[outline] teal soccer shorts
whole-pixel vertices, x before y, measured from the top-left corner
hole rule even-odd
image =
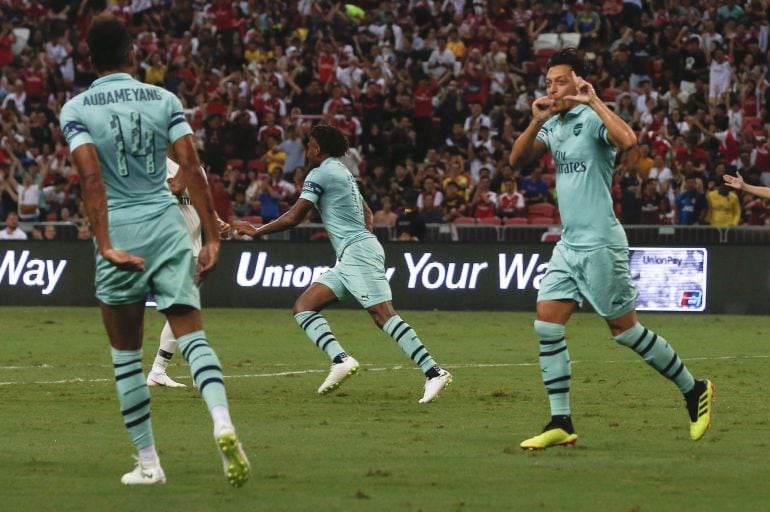
[[[119,305],[144,301],[150,293],[154,294],[159,312],[173,305],[185,305],[200,309],[199,289],[194,285],[195,263],[190,236],[178,207],[173,204],[158,216],[141,222],[110,227],[110,240],[113,248],[127,251],[145,259],[145,270],[141,272],[132,272],[120,270],[99,255],[97,250],[95,283],[97,299],[108,305]]]
[[[376,238],[372,237],[353,243],[345,248],[340,259],[334,267],[320,276],[316,281],[329,287],[340,301],[352,296],[366,309],[381,303],[392,300],[392,294],[390,286],[385,274],[385,257],[383,248]]]
[[[629,253],[627,248],[619,247],[602,248],[585,251],[577,251],[568,248],[560,241],[555,247],[546,273],[542,279],[537,299],[538,302],[551,300],[570,299],[582,304],[585,297],[600,316],[610,320],[621,317],[634,309],[638,292],[630,277],[629,268]]]

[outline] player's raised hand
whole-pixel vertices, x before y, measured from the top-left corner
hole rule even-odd
[[[553,114],[553,100],[545,96],[535,100],[532,105],[532,113],[535,120],[543,122],[550,118]]]
[[[219,240],[205,243],[198,256],[195,278],[195,283],[200,284],[208,272],[212,270],[218,261],[220,247]]]
[[[246,221],[240,220],[235,220],[231,222],[232,228],[236,234],[242,235],[255,236],[258,230],[250,223]]]
[[[744,185],[744,181],[739,172],[737,175],[733,176],[726,174],[723,177],[726,184],[731,187],[738,190],[742,190]]]
[[[570,100],[586,104],[596,100],[597,96],[593,86],[582,78],[577,76],[573,70],[572,77],[578,94],[565,96],[563,100]]]
[[[115,249],[107,249],[102,253],[102,257],[120,269],[126,271],[139,272],[144,270],[144,259],[134,255],[126,251]]]

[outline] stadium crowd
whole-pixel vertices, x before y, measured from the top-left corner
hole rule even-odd
[[[736,192],[723,183],[722,175],[740,171],[748,184],[770,179],[770,66],[768,9],[765,1],[703,0],[662,1],[398,0],[335,2],[327,0],[162,1],[0,0],[0,219],[30,227],[33,238],[56,238],[56,230],[35,226],[48,220],[80,224],[79,238],[90,238],[75,173],[56,119],[64,101],[88,87],[95,78],[84,39],[92,15],[106,8],[124,20],[136,37],[140,79],[177,93],[196,134],[219,216],[265,222],[276,218],[297,199],[305,176],[303,140],[314,123],[325,122],[344,130],[352,145],[346,161],[380,225],[395,226],[400,216],[418,217],[424,223],[558,224],[556,170],[548,157],[526,168],[511,168],[507,158],[513,141],[529,122],[532,102],[544,94],[544,73],[550,55],[561,46],[575,45],[593,69],[587,79],[602,97],[638,133],[638,147],[619,155],[611,189],[617,214],[624,224],[706,224],[718,227],[770,224],[769,201]]]

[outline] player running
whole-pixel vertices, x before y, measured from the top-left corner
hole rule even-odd
[[[632,148],[636,143],[635,132],[598,98],[591,84],[585,81],[586,66],[572,48],[555,53],[551,60],[546,79],[547,95],[535,101],[532,108],[533,120],[514,144],[509,159],[511,165],[525,165],[540,158],[548,151],[552,152],[557,174],[556,184],[563,229],[561,240],[556,246],[538,293],[535,329],[540,341],[540,365],[551,408],[551,419],[541,434],[521,442],[521,449],[539,449],[576,443],[577,438],[572,422],[569,401],[571,371],[565,336],[565,326],[576,307],[585,298],[605,320],[615,340],[635,351],[663,376],[673,381],[683,394],[690,419],[690,437],[699,440],[710,426],[713,386],[709,380],[695,380],[666,340],[640,324],[635,309],[637,291],[629,276],[628,244],[625,232],[613,213],[610,190],[616,151]]]
[[[306,151],[307,159],[314,169],[307,175],[299,200],[290,210],[274,221],[257,228],[244,221],[236,221],[232,225],[236,231],[255,237],[281,231],[298,225],[314,206],[318,209],[335,251],[338,261],[335,267],[322,275],[295,302],[293,310],[296,321],[318,348],[324,351],[332,361],[331,371],[318,390],[318,394],[326,394],[336,389],[348,377],[358,372],[359,362],[346,353],[332,333],[327,321],[320,313],[325,307],[352,295],[371,315],[376,325],[394,339],[399,346],[422,370],[426,377],[423,396],[418,403],[431,403],[452,380],[452,375],[437,364],[410,325],[399,317],[393,308],[391,290],[385,274],[385,260],[383,248],[372,232],[372,213],[361,196],[355,179],[339,158],[348,152],[348,140],[342,132],[330,126],[318,125],[312,129]]]
[[[106,13],[95,17],[86,37],[92,62],[99,76],[89,89],[66,103],[62,110],[60,122],[78,172],[87,213],[96,242],[96,293],[110,343],[119,403],[124,422],[139,453],[135,469],[121,477],[122,484],[164,484],[166,480],[155,446],[150,418],[150,395],[142,371],[142,339],[145,299],[151,291],[156,297],[158,310],[165,314],[182,352],[190,364],[194,382],[201,393],[213,419],[215,436],[229,484],[241,486],[249,477],[249,466],[231,422],[221,366],[203,331],[197,282],[217,263],[220,242],[210,194],[201,173],[190,126],[185,119],[179,100],[166,90],[137,81],[130,76],[136,65],[130,34],[120,20]],[[179,182],[189,188],[191,201],[200,218],[206,238],[195,265],[190,238],[175,199],[166,186],[165,154],[169,148],[179,165]]]
[[[147,378],[147,385],[151,387],[157,386],[173,388],[187,387],[183,384],[175,381],[167,375],[167,368],[178,347],[178,342],[171,329],[170,325],[167,320],[161,332],[159,349]],[[176,194],[181,213],[192,243],[193,256],[196,262],[202,246],[201,220],[192,204],[188,189],[184,189],[181,193]],[[179,165],[170,158],[166,158],[167,182],[172,183],[178,173]],[[229,236],[230,226],[225,222],[214,212],[218,225],[220,238],[225,239]],[[205,173],[201,167],[200,172],[205,178]]]

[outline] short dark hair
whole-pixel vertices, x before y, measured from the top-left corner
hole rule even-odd
[[[132,49],[132,42],[130,34],[122,21],[113,15],[107,13],[103,13],[94,17],[87,35],[87,42],[90,52],[92,63],[98,72],[119,69],[129,64],[129,54]]]
[[[558,51],[551,56],[549,63],[549,67],[553,67],[559,65],[566,65],[570,66],[577,76],[584,78],[588,75],[588,66],[584,60],[580,58],[577,52],[574,48],[569,47]]]
[[[324,124],[319,124],[312,129],[309,136],[316,141],[320,148],[321,152],[335,158],[344,156],[348,151],[349,147],[349,143],[345,134],[337,128]]]

